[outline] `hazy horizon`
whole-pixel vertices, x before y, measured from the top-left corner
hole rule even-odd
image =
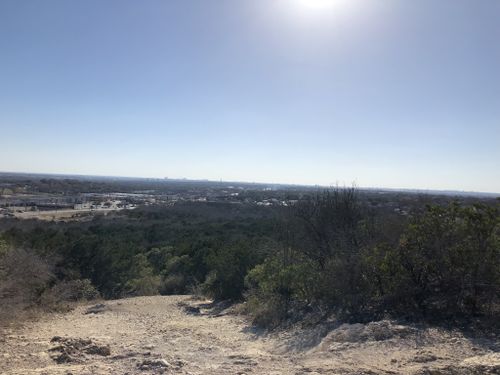
[[[482,191],[451,189],[437,189],[419,188],[397,187],[371,186],[361,186],[354,182],[347,184],[337,182],[329,184],[303,184],[291,182],[258,181],[250,180],[232,180],[182,177],[140,176],[112,175],[86,174],[73,173],[75,174],[59,173],[30,172],[20,171],[8,171],[0,170],[0,174],[27,175],[67,177],[81,177],[87,179],[95,178],[100,179],[113,179],[148,180],[175,181],[202,182],[219,183],[217,182],[228,183],[255,184],[258,185],[273,185],[307,187],[332,188],[338,187],[343,188],[355,187],[359,189],[396,191],[437,192],[450,192],[478,194],[499,195],[500,199],[500,192],[496,191]]]
[[[407,2],[395,1],[328,0],[154,1],[137,2],[129,0],[70,2],[61,0],[27,1],[4,0],[0,4],[0,136],[0,171],[13,172],[163,178],[180,178],[327,186],[336,184],[391,189],[446,190],[500,193],[500,2],[455,0]]]

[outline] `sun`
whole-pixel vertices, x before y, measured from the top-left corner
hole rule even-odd
[[[341,1],[339,0],[297,0],[301,7],[310,9],[315,10],[322,10],[331,9],[337,7]]]

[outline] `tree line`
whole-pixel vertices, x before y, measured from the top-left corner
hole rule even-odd
[[[357,190],[338,188],[312,194],[287,207],[260,207],[242,204],[184,203],[167,208],[151,207],[95,219],[87,223],[60,223],[16,222],[3,231],[0,238],[0,299],[25,306],[45,304],[56,307],[60,301],[97,297],[114,298],[139,295],[201,293],[217,299],[245,300],[248,311],[260,325],[274,326],[298,311],[318,310],[327,315],[333,313],[347,320],[360,321],[389,316],[423,319],[445,319],[478,316],[498,316],[500,287],[500,202],[465,204],[428,205],[407,216],[392,214],[374,208],[361,198]]]

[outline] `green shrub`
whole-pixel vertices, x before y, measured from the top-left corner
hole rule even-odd
[[[242,242],[235,242],[221,247],[209,255],[206,261],[209,269],[211,270],[202,286],[205,293],[209,296],[216,299],[228,299],[237,300],[242,299],[245,288],[245,277],[247,273],[257,262],[257,258],[248,243]]]
[[[423,314],[436,316],[461,314],[470,315],[489,312],[498,301],[500,286],[500,223],[499,208],[482,205],[463,207],[457,204],[452,204],[446,207],[429,207],[424,214],[414,219],[401,237],[399,244],[395,247],[383,246],[376,247],[365,260],[370,270],[370,275],[377,290],[373,291],[378,298],[383,297],[384,308],[407,312],[416,311]]]
[[[184,275],[180,274],[171,274],[166,276],[162,277],[159,289],[161,295],[165,295],[178,294],[182,294],[186,292],[186,281]]]
[[[71,301],[92,300],[96,299],[100,297],[100,295],[96,288],[92,285],[91,281],[87,279],[77,279],[75,280],[63,281],[58,283],[53,286],[50,290],[60,301]]]
[[[363,320],[377,318],[387,315],[445,319],[482,314],[498,314],[500,299],[500,205],[492,206],[478,204],[465,207],[455,203],[445,206],[429,206],[426,211],[412,218],[398,241],[386,242],[374,239],[369,214],[357,203],[355,193],[337,191],[320,195],[293,208],[280,244],[272,256],[249,272],[246,281],[249,292],[249,309],[257,322],[274,325],[277,319],[286,317],[290,306],[317,306],[349,320]]]
[[[243,312],[244,313],[252,317],[252,323],[259,327],[268,328],[273,328],[277,326],[286,318],[288,311],[286,303],[277,296],[272,296],[266,299],[254,294],[249,296],[245,304]]]
[[[61,312],[65,312],[71,310],[72,306],[67,302],[87,301],[96,299],[100,297],[99,293],[88,279],[78,279],[76,280],[71,280],[58,282],[50,288],[48,288],[41,294],[40,299],[39,306],[45,310]]]
[[[311,262],[298,262],[284,266],[282,258],[277,256],[268,259],[263,263],[250,270],[245,280],[246,286],[252,290],[258,289],[260,294],[264,299],[276,297],[283,301],[288,301],[292,299],[299,301],[303,301],[305,304],[310,303],[317,293],[316,290],[317,275]]]
[[[148,295],[155,295],[159,294],[160,285],[161,283],[160,276],[154,274],[154,271],[145,254],[140,253],[134,256],[129,272],[130,277],[125,284],[125,290],[127,295],[137,296]]]
[[[142,277],[129,280],[126,284],[127,295],[138,296],[148,296],[160,294],[159,293],[161,282],[159,276],[151,275],[147,275]]]

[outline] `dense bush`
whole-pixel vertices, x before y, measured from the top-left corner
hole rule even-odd
[[[72,301],[91,300],[96,299],[100,297],[99,293],[95,287],[91,284],[90,280],[86,279],[78,279],[72,280],[62,281],[54,285],[51,289],[51,293],[57,296],[57,298],[63,301]]]
[[[159,293],[160,283],[160,277],[154,273],[154,269],[149,262],[145,254],[137,254],[132,259],[132,260],[129,272],[129,280],[126,281],[125,286],[128,295],[136,296],[147,295],[155,295]]]
[[[161,295],[181,294],[186,293],[188,285],[185,276],[182,274],[168,274],[163,276],[160,283],[159,291]]]
[[[11,307],[9,308],[17,307],[22,309],[39,303],[41,295],[55,278],[51,264],[34,252],[22,249],[4,249],[0,258],[0,299],[4,308]]]
[[[47,286],[40,296],[37,306],[50,311],[66,311],[71,309],[70,305],[66,302],[89,301],[99,298],[99,293],[87,278],[83,280],[77,279],[79,280],[68,280],[56,282],[51,288]]]
[[[192,288],[203,284],[203,289],[209,294],[218,298],[240,298],[247,270],[262,261],[263,257],[258,250],[273,236],[274,222],[272,209],[263,210],[255,206],[242,204],[198,204],[186,203],[167,208],[151,207],[128,212],[113,219],[97,218],[89,223],[19,223],[5,232],[6,239],[15,247],[37,249],[39,253],[56,260],[54,271],[59,279],[89,279],[104,298],[116,298],[126,296],[181,293],[188,293]]]
[[[30,308],[41,308],[47,310],[59,310],[65,302],[94,299],[100,295],[89,280],[58,280],[56,273],[56,268],[53,261],[44,257],[33,250],[12,249],[2,245],[0,252],[0,318],[6,321],[17,316],[20,312]]]
[[[366,320],[388,315],[438,319],[498,314],[500,286],[500,204],[444,204],[422,207],[402,215],[361,198],[357,189],[334,189],[304,197],[287,207],[265,209],[243,204],[180,204],[173,207],[140,209],[111,218],[97,218],[88,223],[17,223],[3,233],[4,240],[0,240],[0,298],[4,301],[14,300],[23,305],[95,298],[98,292],[105,298],[142,295],[188,293],[195,290],[216,299],[247,300],[247,308],[259,324],[273,326],[289,316],[290,311],[316,310],[326,315],[332,313],[349,320]]]
[[[365,261],[370,271],[369,276],[372,281],[372,294],[382,308],[394,309],[402,312],[417,311],[425,315],[455,315],[459,314],[472,315],[490,312],[498,301],[500,290],[500,222],[499,207],[476,205],[464,207],[454,203],[447,207],[429,207],[425,213],[413,220],[395,247],[381,245],[368,254]]]
[[[275,322],[278,317],[285,318],[291,305],[315,306],[352,320],[372,319],[389,314],[438,319],[497,313],[500,294],[500,223],[499,206],[479,204],[464,207],[456,203],[445,206],[428,206],[425,211],[411,218],[407,227],[396,241],[381,235],[379,220],[358,200],[355,189],[339,189],[325,192],[292,208],[288,219],[283,226],[281,244],[267,260],[249,272],[246,281],[250,289],[250,305],[258,322]]]
[[[373,238],[373,215],[359,200],[355,189],[333,189],[312,197],[292,207],[287,219],[283,224],[281,245],[266,263],[251,271],[247,279],[248,284],[254,286],[254,294],[263,301],[273,301],[273,305],[282,310],[292,302],[301,302],[304,306],[314,304],[350,316],[356,316],[362,312],[367,302],[366,285],[361,264],[363,249],[371,245]]]
[[[209,254],[206,260],[208,268],[211,270],[202,286],[202,290],[208,295],[216,299],[231,299],[236,300],[242,298],[245,286],[244,283],[245,276],[250,269],[260,262],[257,249],[250,247],[248,243],[242,241],[240,242],[224,245]]]

